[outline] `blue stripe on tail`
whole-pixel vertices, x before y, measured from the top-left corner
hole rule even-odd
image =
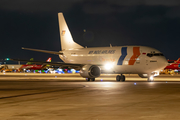
[[[121,52],[122,53],[118,61],[117,65],[122,65],[123,63],[123,61],[127,55],[127,47],[122,47]]]

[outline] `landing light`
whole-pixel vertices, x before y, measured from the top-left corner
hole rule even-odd
[[[106,65],[104,66],[106,70],[110,70],[113,66],[112,64],[106,63],[108,64],[104,64]]]

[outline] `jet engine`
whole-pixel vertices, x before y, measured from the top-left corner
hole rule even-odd
[[[80,75],[85,78],[95,78],[100,76],[101,72],[100,68],[98,66],[94,65],[85,65],[81,68],[80,73]]]
[[[144,78],[148,78],[148,74],[139,74],[138,73],[139,77]]]

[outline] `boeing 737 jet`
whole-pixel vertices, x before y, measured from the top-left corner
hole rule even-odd
[[[21,48],[23,49],[35,51],[48,53],[53,54],[57,54],[64,62],[53,62],[49,63],[45,62],[42,63],[49,64],[63,66],[68,66],[73,68],[80,69],[80,75],[85,78],[88,78],[85,80],[89,81],[93,81],[96,79],[95,78],[99,77],[101,73],[116,74],[120,74],[116,76],[116,80],[119,81],[125,81],[125,76],[122,74],[137,74],[141,77],[146,77],[148,81],[149,81],[153,80],[153,76],[158,75],[160,70],[164,69],[167,65],[168,64],[166,59],[162,53],[158,50],[150,47],[142,46],[119,46],[113,47],[115,46],[105,47],[94,47],[90,48],[84,47],[78,44],[74,41],[72,37],[69,29],[64,18],[63,13],[58,13],[58,17],[61,43],[61,48],[62,50],[58,52],[43,50],[27,48]],[[33,61],[34,63],[36,62],[38,63],[38,61]]]

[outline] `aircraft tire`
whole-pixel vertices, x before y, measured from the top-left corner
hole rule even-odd
[[[86,78],[86,81],[90,82],[88,81],[92,80],[90,78]]]
[[[149,82],[151,82],[149,76],[147,80]]]
[[[121,75],[121,81],[124,82],[125,82],[125,76],[123,75]]]
[[[95,81],[95,78],[91,78],[91,81]]]
[[[116,81],[120,82],[118,81],[120,81],[120,77],[122,76],[117,75],[116,77]]]

